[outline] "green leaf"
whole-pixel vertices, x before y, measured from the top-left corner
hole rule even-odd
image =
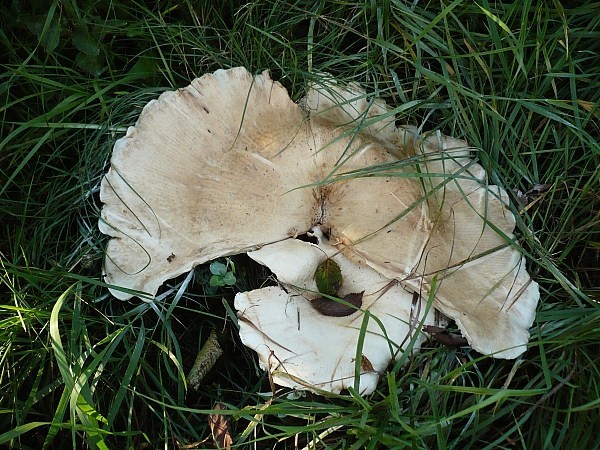
[[[94,56],[98,56],[100,53],[100,49],[97,40],[93,38],[93,37],[86,27],[76,27],[71,36],[72,41],[74,46],[81,52],[87,55]]]
[[[29,31],[34,34],[39,38],[43,29],[44,19],[45,16],[39,15],[22,15],[21,18],[22,21]]]
[[[237,280],[235,276],[232,272],[228,272],[223,276],[222,280],[224,284],[230,286],[235,285],[235,284]]]
[[[219,275],[213,275],[210,279],[209,281],[209,285],[215,287],[220,287],[225,285],[225,283],[223,281],[223,277]]]
[[[97,77],[103,72],[104,68],[100,58],[98,56],[94,56],[79,52],[76,57],[76,62],[79,67],[83,70],[89,74]]]
[[[505,22],[501,20],[498,16],[494,14],[489,10],[476,3],[476,5],[480,8],[482,12],[497,24],[506,32],[512,36],[513,34],[512,32]]]
[[[215,261],[210,264],[210,272],[215,275],[222,276],[224,276],[227,272],[227,267],[225,264]]]
[[[319,292],[331,296],[335,296],[342,283],[342,276],[341,271],[337,263],[331,259],[328,259],[319,265],[315,273],[315,279]]]
[[[40,42],[48,53],[49,53],[55,50],[59,43],[61,30],[60,18],[54,16],[54,9],[51,9],[48,14],[47,18],[41,33],[39,37],[40,38]]]
[[[134,78],[150,78],[158,73],[158,68],[155,61],[151,58],[145,57],[140,57],[127,73]]]
[[[54,17],[54,8],[51,8],[47,15],[23,15],[22,20],[29,31],[37,36],[39,42],[47,52],[51,52],[58,46],[61,29],[60,21],[58,17]]]
[[[41,426],[45,426],[49,425],[49,422],[33,422],[18,426],[0,435],[0,445],[5,444],[18,437]]]

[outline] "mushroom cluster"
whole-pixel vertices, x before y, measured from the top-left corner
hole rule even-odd
[[[250,257],[269,268],[276,276],[278,285],[236,295],[241,340],[258,353],[262,367],[272,372],[274,381],[284,386],[336,392],[351,386],[364,394],[371,392],[388,363],[408,349],[417,350],[426,337],[421,327],[437,322],[428,298],[436,309],[454,320],[473,349],[500,358],[515,358],[525,351],[539,296],[538,284],[531,280],[513,234],[515,219],[508,207],[508,196],[502,188],[487,184],[485,172],[471,156],[466,142],[438,134],[423,137],[412,127],[395,125],[395,116],[382,100],[370,99],[358,85],[341,85],[331,79],[312,86],[299,104],[294,103],[280,84],[271,80],[267,72],[254,76],[241,67],[202,76],[185,88],[163,94],[144,108],[137,123],[115,144],[110,167],[101,185],[102,214],[98,227],[111,238],[106,251],[104,277],[115,297],[125,300],[139,294],[154,296],[162,283],[214,258],[247,252]],[[318,273],[325,265],[338,268],[340,277],[331,292],[323,292]]]

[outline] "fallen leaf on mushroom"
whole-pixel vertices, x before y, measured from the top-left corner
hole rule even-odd
[[[472,348],[499,358],[515,358],[525,351],[539,296],[538,284],[531,280],[513,233],[516,218],[508,208],[508,196],[502,188],[487,184],[485,172],[472,156],[467,142],[436,133],[422,137],[414,127],[396,126],[394,113],[380,99],[371,99],[357,84],[341,85],[331,78],[311,87],[299,105],[293,102],[280,84],[271,80],[267,72],[254,76],[241,67],[202,76],[185,88],[163,94],[144,108],[137,123],[115,144],[109,170],[101,185],[102,214],[99,229],[111,237],[105,254],[104,277],[115,297],[128,300],[133,290],[153,297],[162,283],[216,257],[246,253],[276,274],[278,285],[236,295],[242,341],[257,352],[262,365],[280,385],[337,392],[349,386],[359,386],[361,393],[371,392],[385,367],[411,344],[415,351],[426,336],[416,326],[434,325],[434,315],[419,297],[415,306],[412,293],[435,298],[432,306],[454,320]],[[328,293],[320,292],[314,277],[319,269],[333,275],[335,267],[318,268],[329,259],[339,266],[341,280],[332,282]],[[313,233],[317,244],[294,239],[303,233]]]

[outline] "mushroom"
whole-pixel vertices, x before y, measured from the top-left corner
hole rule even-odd
[[[434,299],[434,307],[454,319],[473,349],[502,358],[514,358],[525,351],[539,296],[538,285],[530,279],[513,233],[516,219],[508,208],[508,198],[502,187],[487,185],[485,171],[471,157],[466,142],[437,134],[422,136],[412,127],[396,127],[394,113],[380,100],[369,101],[365,92],[356,85],[343,86],[331,79],[310,89],[300,106],[290,100],[286,90],[266,73],[254,76],[241,67],[205,75],[178,91],[165,93],[144,108],[137,123],[115,144],[110,169],[101,183],[102,212],[99,229],[111,237],[105,254],[104,277],[115,297],[125,300],[135,295],[154,296],[163,282],[217,257],[248,252],[274,247],[280,256],[289,252],[290,267],[270,263],[273,270],[282,275],[281,285],[240,295],[236,302],[240,315],[262,333],[269,316],[254,316],[252,310],[268,312],[261,304],[300,302],[297,291],[284,292],[285,285],[308,290],[306,270],[315,264],[295,258],[293,252],[315,252],[289,243],[315,226],[330,231],[330,241],[317,246],[329,255],[333,247],[343,262],[355,265],[347,273],[370,268],[389,281],[397,280],[402,288]],[[365,290],[362,309],[371,304],[369,285],[379,283],[374,278],[363,288],[355,287],[354,293]],[[271,363],[261,353],[261,362],[272,371],[289,367]],[[399,344],[406,331],[400,329],[389,341]],[[303,306],[303,317],[316,316],[315,310]],[[320,378],[328,389],[337,390],[330,379]],[[386,317],[386,312],[377,310],[377,316]],[[269,330],[269,338],[281,343]],[[397,307],[407,309],[403,299]],[[391,306],[381,299],[374,303]],[[311,372],[309,367],[297,377]],[[285,353],[279,360],[290,360]]]
[[[364,264],[350,261],[328,242],[319,227],[314,227],[311,232],[318,240],[315,244],[292,238],[265,246],[247,254],[254,260],[266,266],[276,275],[279,285],[236,294],[235,306],[239,313],[240,336],[243,343],[257,352],[262,367],[269,370],[277,384],[294,388],[338,393],[345,388],[354,387],[363,395],[375,391],[380,376],[393,358],[398,358],[409,348],[416,351],[427,337],[419,330],[420,326],[436,324],[436,316],[432,308],[427,308],[426,302]],[[320,264],[332,259],[340,267],[343,280],[337,294],[343,298],[361,293],[360,307],[347,307],[331,299],[324,299],[318,291],[314,276]],[[329,302],[332,308],[339,304],[345,311],[342,316],[321,313],[314,303],[320,300]],[[360,333],[364,331],[363,342],[359,344]]]

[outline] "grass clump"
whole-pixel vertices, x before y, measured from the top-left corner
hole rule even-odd
[[[351,2],[268,1],[249,3],[188,1],[166,1],[153,6],[123,2],[18,2],[0,6],[2,62],[0,82],[0,445],[16,448],[200,448],[213,446],[207,420],[217,401],[227,405],[237,448],[504,448],[599,448],[600,398],[600,295],[599,100],[600,40],[597,2],[452,2],[428,3],[396,1]],[[549,185],[531,203],[519,206],[515,197],[519,236],[532,275],[541,284],[542,295],[528,353],[516,361],[497,361],[464,348],[427,347],[404,367],[391,367],[372,396],[317,396],[281,391],[271,396],[267,377],[258,369],[254,355],[239,343],[231,304],[233,292],[259,286],[266,275],[242,256],[235,258],[235,286],[211,286],[208,265],[167,284],[158,301],[124,303],[111,299],[99,277],[106,238],[97,231],[99,181],[107,166],[112,144],[136,118],[144,104],[164,90],[182,87],[204,72],[242,65],[254,73],[268,68],[297,100],[316,73],[328,72],[345,81],[356,81],[394,106],[401,122],[463,138],[479,149],[478,157],[494,184],[526,193],[537,185]],[[185,377],[200,346],[216,328],[224,353],[197,393],[186,389]]]

